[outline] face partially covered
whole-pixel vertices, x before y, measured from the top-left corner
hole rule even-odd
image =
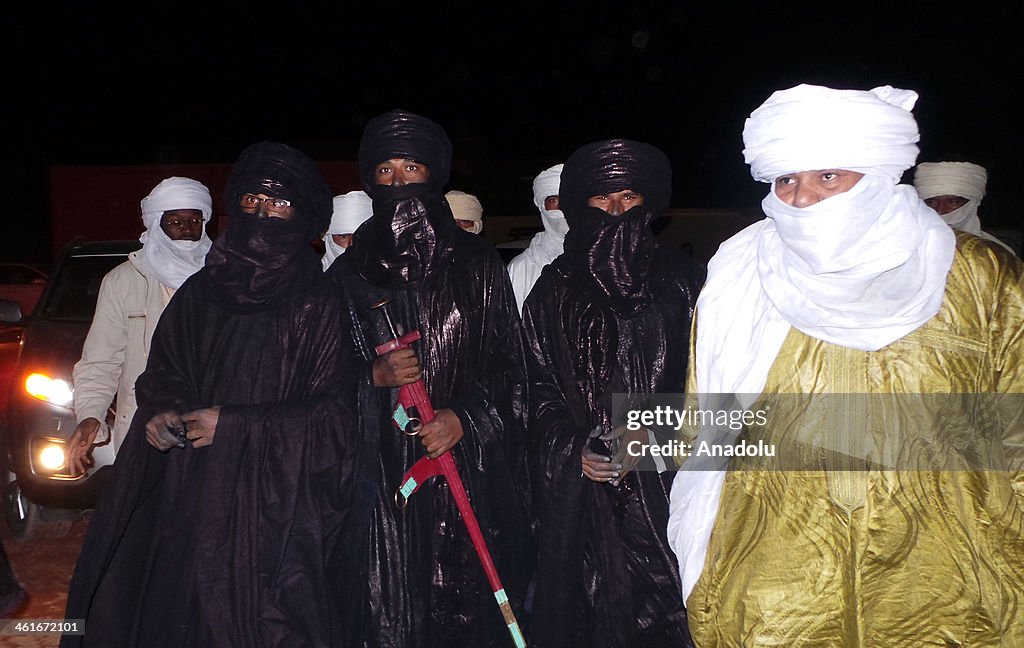
[[[544,209],[548,211],[553,211],[560,209],[559,195],[550,195],[544,198]]]
[[[176,209],[164,211],[160,221],[161,228],[171,240],[199,241],[203,232],[203,212],[197,209]]]
[[[774,191],[777,197],[785,203],[793,207],[800,208],[808,207],[835,195],[845,193],[854,187],[864,174],[848,170],[838,169],[827,169],[783,174],[774,180]]]
[[[331,235],[333,242],[341,248],[345,249],[351,245],[352,237],[352,233],[347,233],[345,234],[333,234]]]
[[[278,218],[284,220],[293,220],[296,215],[295,209],[289,200],[273,196],[269,196],[263,193],[254,194],[249,193],[239,195],[239,203],[244,213],[256,215],[261,218]]]
[[[426,165],[411,159],[403,158],[393,158],[377,164],[374,173],[374,183],[378,185],[397,186],[426,183],[430,176],[430,170]]]
[[[969,199],[961,196],[948,194],[928,198],[924,200],[927,206],[931,208],[941,216],[952,212],[968,203]]]
[[[613,216],[619,216],[633,207],[644,204],[645,199],[643,195],[630,189],[626,189],[621,191],[591,196],[587,202],[588,206],[600,209]]]

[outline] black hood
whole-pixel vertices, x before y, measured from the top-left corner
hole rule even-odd
[[[581,288],[622,316],[632,316],[648,305],[654,296],[648,281],[657,245],[650,223],[667,208],[671,192],[671,171],[667,157],[658,149],[647,144],[621,139],[590,143],[575,151],[565,163],[560,180],[560,205],[569,225],[563,253],[554,263],[560,271],[577,279]],[[589,197],[628,190],[644,195],[644,203],[617,217],[587,205]]]
[[[394,110],[374,118],[367,123],[361,138],[358,155],[358,162],[364,191],[373,198],[379,186],[374,183],[374,172],[377,165],[389,159],[411,159],[426,165],[431,173],[426,185],[439,191],[446,185],[449,179],[452,157],[452,144],[443,128],[428,118],[401,110]]]
[[[320,263],[309,242],[327,228],[332,210],[331,192],[313,160],[300,151],[280,143],[261,142],[246,148],[233,166],[224,195],[224,203],[231,218],[230,226],[215,242],[207,257],[205,274],[210,278],[219,301],[240,310],[260,310],[271,307],[303,289],[320,274]],[[291,201],[296,214],[292,220],[260,216],[244,212],[238,202],[238,196],[245,193],[261,193]]]
[[[414,286],[429,278],[439,267],[451,261],[456,239],[461,235],[442,192],[449,176],[452,154],[451,144],[444,130],[436,123],[424,117],[403,111],[394,111],[370,120],[363,134],[359,152],[359,165],[365,190],[373,199],[373,215],[354,233],[352,246],[346,254],[356,271],[372,284],[394,288]],[[430,172],[428,182],[396,186],[373,184],[375,167],[381,162],[396,158],[412,159],[426,166]]]

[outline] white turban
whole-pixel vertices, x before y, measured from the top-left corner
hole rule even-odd
[[[357,190],[333,197],[333,211],[330,223],[323,239],[325,246],[325,253],[321,260],[325,272],[337,257],[344,253],[346,249],[336,244],[331,237],[335,234],[352,234],[364,222],[372,216],[372,199],[363,191]]]
[[[450,207],[455,219],[462,220],[473,221],[473,226],[468,231],[474,234],[480,234],[483,229],[483,210],[482,205],[478,199],[473,195],[461,191],[453,190],[446,193],[445,197]]]
[[[1013,252],[1005,242],[982,230],[978,212],[979,206],[986,192],[987,173],[984,167],[968,162],[919,163],[915,171],[914,184],[920,197],[924,200],[940,196],[950,195],[964,198],[968,201],[957,209],[939,215],[950,227],[990,240]]]
[[[987,173],[982,166],[966,162],[942,162],[938,163],[922,163],[915,169],[914,184],[922,200],[939,196],[950,195],[966,198],[967,202],[958,208],[940,216],[950,227],[976,235],[988,237],[982,233],[978,210],[986,189]]]
[[[533,180],[534,203],[540,212],[544,229],[534,236],[526,250],[511,261],[507,267],[513,287],[518,308],[522,312],[524,302],[545,266],[562,254],[564,239],[568,229],[568,224],[561,210],[549,210],[545,208],[545,198],[559,195],[560,177],[564,164],[558,164],[543,171]]]
[[[179,177],[169,177],[160,182],[141,202],[142,218],[147,229],[152,229],[159,225],[161,217],[165,211],[183,209],[193,209],[201,211],[205,222],[209,222],[212,215],[212,199],[208,188],[200,182],[189,178]]]
[[[980,202],[986,193],[987,173],[984,167],[968,162],[940,162],[936,163],[920,163],[915,170],[914,184],[921,198],[926,199],[946,195],[958,196]]]
[[[793,88],[773,93],[746,121],[743,134],[745,161],[750,164],[752,176],[758,181],[771,182],[782,174],[823,169],[845,169],[867,174],[887,176],[898,182],[903,172],[914,164],[919,150],[915,143],[920,139],[916,121],[910,111],[918,97],[916,92],[884,86],[867,91],[834,89],[803,84]]]
[[[177,289],[189,277],[204,266],[206,255],[212,244],[206,232],[206,224],[212,216],[212,199],[206,186],[193,179],[181,177],[170,177],[160,182],[141,203],[142,218],[147,230],[139,237],[144,246],[140,253],[143,266],[147,272],[169,288]],[[164,212],[182,209],[202,211],[203,219],[202,234],[199,241],[172,240],[159,225]]]
[[[559,192],[560,180],[563,164],[558,164],[540,173],[535,179],[533,183],[534,203],[540,211],[544,228],[561,242],[564,238],[568,230],[568,225],[561,210],[546,210],[545,205],[545,199],[550,196],[557,196]]]

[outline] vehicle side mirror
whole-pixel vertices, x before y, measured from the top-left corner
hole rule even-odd
[[[19,323],[22,319],[22,314],[20,305],[18,301],[4,299],[0,299],[0,322],[7,323]]]

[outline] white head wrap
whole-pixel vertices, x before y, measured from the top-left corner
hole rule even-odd
[[[515,296],[520,312],[529,293],[545,266],[561,255],[565,236],[568,230],[568,224],[561,210],[547,210],[544,205],[546,197],[558,195],[563,164],[558,164],[541,172],[533,181],[534,203],[540,212],[544,230],[536,234],[525,251],[510,262],[508,269],[514,290]]]
[[[476,196],[461,191],[453,190],[446,193],[445,197],[450,207],[455,219],[473,221],[473,226],[468,231],[474,234],[480,234],[483,229],[483,208]]]
[[[791,327],[831,344],[868,351],[878,350],[918,328],[937,313],[943,301],[946,276],[954,258],[955,239],[951,230],[924,204],[911,187],[894,184],[916,158],[917,126],[909,110],[917,94],[888,87],[867,92],[829,89],[804,85],[774,94],[745,122],[745,155],[755,179],[768,182],[783,174],[828,169],[851,169],[865,174],[852,189],[803,208],[791,207],[771,191],[761,204],[767,217],[726,241],[709,263],[708,276],[697,302],[695,370],[698,396],[702,401],[714,394],[744,394],[756,399]],[[671,495],[669,537],[679,561],[684,597],[689,595],[702,571],[724,477],[721,470],[683,470],[677,474]],[[713,435],[716,431],[702,429],[700,435]]]
[[[356,231],[360,225],[372,216],[372,200],[364,191],[358,190],[333,197],[333,212],[331,220],[323,239],[325,246],[325,253],[322,259],[323,270],[326,271],[337,257],[344,253],[346,249],[336,244],[331,237],[335,234],[350,234]]]
[[[833,89],[819,86],[800,85],[790,89],[776,92],[746,120],[743,136],[745,161],[750,165],[752,175],[757,181],[770,182],[784,173],[839,168],[888,176],[898,183],[903,171],[914,165],[919,150],[915,143],[919,140],[917,124],[910,111],[918,97],[916,92],[884,86],[867,91]]]
[[[147,230],[139,237],[143,245],[140,255],[144,269],[163,284],[176,290],[189,277],[204,266],[206,255],[213,243],[206,233],[206,225],[212,216],[212,199],[206,186],[196,180],[180,177],[169,177],[159,183],[141,203],[142,218]],[[173,240],[161,229],[160,222],[165,211],[191,209],[202,211],[203,218],[202,234],[199,241]]]
[[[969,201],[957,209],[939,216],[952,227],[977,235],[981,232],[981,224],[977,214],[980,203],[986,192],[987,173],[984,167],[967,162],[941,162],[937,163],[920,163],[915,170],[914,184],[921,198],[926,199],[947,195],[959,196]]]

